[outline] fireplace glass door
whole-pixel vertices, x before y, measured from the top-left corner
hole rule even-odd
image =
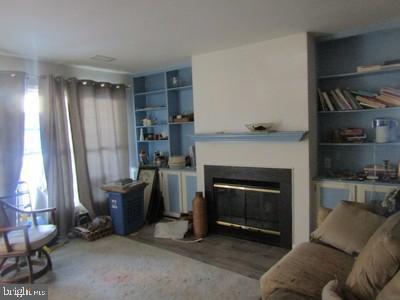
[[[214,194],[217,204],[217,225],[235,227],[251,231],[258,231],[276,235],[280,235],[279,204],[280,194],[279,185],[275,184],[268,186],[256,186],[245,184],[238,184],[222,183],[216,182],[214,185]]]

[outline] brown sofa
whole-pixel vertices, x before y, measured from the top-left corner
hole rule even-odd
[[[355,262],[355,258],[349,254],[343,251],[317,241],[313,241],[298,245],[269,270],[260,278],[261,294],[263,300],[292,300],[321,299],[322,290],[328,282],[337,278],[339,282],[344,283],[350,273]],[[381,287],[381,293],[377,294],[377,299],[400,299],[400,275],[398,274],[386,285]],[[328,209],[322,208],[318,213],[319,216],[318,225],[322,223],[329,213]],[[382,233],[377,229],[376,233],[379,237]],[[398,264],[398,258],[393,263]],[[395,225],[398,226],[393,230],[398,230],[399,225]],[[397,231],[397,242],[399,234]],[[388,294],[393,295],[388,298]]]
[[[326,284],[336,276],[340,281],[344,282],[350,272],[354,262],[354,257],[328,246],[313,242],[308,242],[297,246],[261,277],[260,281],[262,297],[263,300],[280,299],[321,299],[321,291]]]

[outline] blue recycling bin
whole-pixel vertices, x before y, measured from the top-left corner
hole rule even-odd
[[[144,215],[144,189],[146,184],[139,183],[127,192],[108,192],[108,200],[110,213],[112,220],[114,232],[119,235],[126,235],[136,231],[141,228],[144,224],[145,220]]]

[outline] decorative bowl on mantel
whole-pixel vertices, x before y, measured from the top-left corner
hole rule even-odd
[[[252,132],[271,132],[275,131],[274,126],[275,124],[271,122],[269,123],[255,123],[245,124],[246,127]]]

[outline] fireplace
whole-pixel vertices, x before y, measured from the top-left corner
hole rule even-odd
[[[292,243],[292,177],[290,169],[257,168],[220,166],[205,166],[205,195],[208,202],[208,217],[210,231],[224,234],[233,235],[240,238],[272,244],[291,249]]]

